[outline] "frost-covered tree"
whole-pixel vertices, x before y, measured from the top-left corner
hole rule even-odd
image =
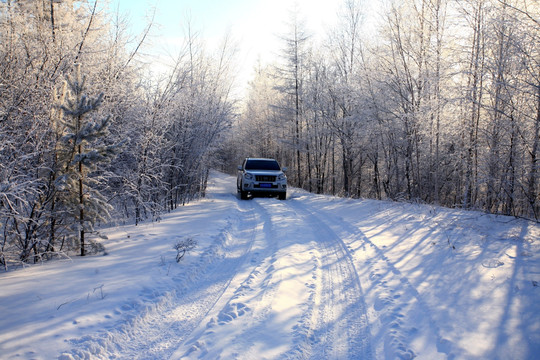
[[[93,98],[86,95],[87,88],[86,77],[81,74],[81,66],[77,63],[74,76],[66,79],[64,103],[60,106],[63,115],[57,128],[61,126],[62,130],[57,150],[57,169],[58,175],[55,182],[55,186],[57,190],[57,205],[68,219],[72,219],[66,223],[78,236],[74,239],[79,244],[81,257],[87,253],[86,235],[94,233],[94,225],[98,222],[105,222],[108,218],[111,207],[98,189],[99,183],[106,180],[100,173],[103,164],[111,160],[118,151],[122,143],[108,144],[104,139],[107,134],[110,118],[95,119],[90,116],[101,105],[103,98],[103,93]]]
[[[361,177],[362,166],[365,160],[365,154],[359,135],[367,131],[365,98],[364,85],[360,80],[362,59],[361,55],[363,50],[362,27],[363,22],[362,3],[356,0],[345,0],[339,15],[340,22],[329,38],[328,48],[332,57],[332,79],[328,83],[328,88],[330,99],[335,105],[336,110],[329,119],[328,123],[331,128],[339,148],[338,161],[340,162],[342,185],[342,192],[347,196],[353,196],[361,191],[361,183],[354,178]]]
[[[52,94],[63,75],[69,71],[75,59],[85,62],[96,93],[107,89],[107,98],[98,112],[113,113],[113,135],[121,139],[116,122],[126,111],[126,93],[135,102],[133,87],[133,71],[124,57],[126,41],[118,36],[113,39],[109,36],[106,15],[98,10],[94,1],[25,1],[13,0],[0,2],[0,181],[0,234],[5,263],[37,261],[66,249],[67,229],[57,204],[55,183],[56,179],[57,147],[60,137],[56,128],[58,111],[51,111],[51,103],[59,100]],[[114,107],[110,102],[111,98],[117,99]],[[117,63],[107,61],[113,58]]]
[[[291,181],[297,186],[302,187],[306,179],[303,169],[306,165],[309,169],[309,157],[304,156],[307,152],[304,132],[305,128],[305,96],[304,92],[306,71],[308,64],[309,50],[309,35],[298,8],[294,8],[290,15],[290,19],[288,23],[288,33],[282,35],[281,39],[284,45],[284,49],[281,55],[282,62],[277,69],[277,74],[279,78],[278,89],[284,95],[280,97],[281,103],[272,104],[279,107],[282,113],[283,125],[289,129],[283,142],[288,145],[290,154],[288,157],[292,160],[290,169],[296,170],[291,172]]]
[[[150,32],[151,22],[134,44],[126,31],[126,23],[118,14],[113,18],[99,2],[88,0],[61,0],[55,1],[12,0],[0,2],[0,263],[5,265],[49,258],[61,251],[78,249],[83,255],[88,248],[88,233],[110,213],[116,222],[159,218],[159,214],[204,193],[209,168],[213,163],[213,153],[217,150],[234,115],[233,103],[230,98],[231,51],[222,51],[215,57],[204,52],[202,47],[191,41],[190,49],[169,75],[170,86],[163,86],[143,71],[144,65],[139,55]],[[66,83],[66,91],[59,91],[58,85],[64,76],[72,72],[73,63],[84,63],[86,77],[92,80],[86,91],[105,95],[92,98],[85,96],[82,77],[78,79],[75,71]],[[106,161],[114,145],[124,140],[129,142],[113,164]]]
[[[301,26],[293,20],[290,33],[282,39],[285,49],[276,93],[265,105],[258,86],[250,89],[246,123],[267,122],[256,127],[272,134],[267,139],[278,139],[267,152],[285,155],[296,172],[292,182],[311,191],[341,193],[347,196],[362,196],[432,202],[448,206],[483,209],[489,212],[540,218],[540,118],[539,63],[540,9],[536,0],[485,0],[463,1],[432,0],[388,1],[375,26],[367,30],[362,23],[362,4],[355,0],[344,0],[337,26],[332,29],[324,46],[308,45]],[[265,114],[272,108],[281,122]]]

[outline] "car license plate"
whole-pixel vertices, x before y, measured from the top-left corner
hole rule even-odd
[[[260,186],[262,188],[271,188],[272,186],[272,184],[268,183],[261,183]]]

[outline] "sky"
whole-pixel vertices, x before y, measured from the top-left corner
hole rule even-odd
[[[301,17],[305,20],[307,30],[316,38],[322,38],[329,28],[335,24],[337,13],[342,4],[342,0],[170,0],[110,0],[110,11],[117,10],[129,20],[131,31],[135,34],[142,32],[147,22],[147,17],[155,5],[156,10],[154,22],[159,25],[152,32],[152,47],[149,51],[154,54],[160,54],[162,61],[167,59],[167,53],[176,54],[184,37],[187,19],[191,19],[191,28],[199,33],[206,43],[210,50],[218,47],[225,35],[229,33],[237,44],[238,87],[245,88],[259,59],[263,65],[274,61],[279,55],[281,45],[278,35],[286,33],[287,25],[296,2]]]

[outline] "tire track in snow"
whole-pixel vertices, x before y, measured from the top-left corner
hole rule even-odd
[[[177,346],[191,334],[222,298],[238,270],[251,252],[259,225],[256,211],[251,204],[241,204],[232,213],[237,216],[231,219],[209,246],[204,249],[198,261],[187,267],[186,271],[173,278],[178,284],[178,288],[163,294],[156,293],[151,289],[145,289],[141,297],[147,301],[144,305],[128,305],[132,309],[125,315],[132,316],[123,321],[116,327],[106,332],[69,341],[76,347],[71,353],[73,359],[109,359],[109,348],[121,353],[125,359],[147,359],[168,358]],[[224,256],[234,249],[237,256],[228,258]],[[243,232],[248,232],[248,235],[239,236]],[[135,312],[133,316],[128,314]]]
[[[235,222],[226,233],[226,239],[223,245],[223,253],[228,252],[235,247],[242,249],[239,254],[228,261],[221,259],[213,262],[210,270],[205,272],[203,276],[199,277],[191,283],[196,284],[195,288],[189,288],[186,298],[179,297],[175,309],[171,311],[172,317],[176,319],[175,326],[167,332],[176,338],[176,346],[167,346],[167,352],[162,358],[169,357],[178,346],[190,338],[200,325],[216,308],[225,295],[237,273],[251,253],[260,224],[255,209],[251,204],[247,205],[237,203],[238,207]],[[241,232],[249,232],[249,236],[240,236]],[[247,241],[237,241],[237,239],[247,239]]]
[[[313,347],[313,324],[318,302],[322,299],[317,295],[317,287],[320,291],[322,267],[321,255],[315,240],[317,236],[312,230],[312,224],[301,221],[297,212],[285,202],[268,199],[252,200],[257,208],[257,212],[264,223],[262,234],[258,234],[262,246],[256,245],[256,250],[264,246],[266,250],[256,266],[238,273],[238,279],[245,278],[242,282],[235,280],[214,311],[181,347],[174,354],[173,359],[184,358],[214,359],[219,358],[250,359],[265,357],[281,359],[300,358],[320,358],[320,354],[315,354]],[[337,305],[334,303],[326,308],[330,311]],[[334,291],[341,292],[341,288]]]
[[[251,235],[250,248],[244,257],[244,262],[231,277],[228,285],[217,300],[200,319],[200,325],[189,335],[172,355],[171,359],[204,358],[217,358],[223,356],[218,352],[222,349],[213,346],[218,340],[219,327],[234,326],[236,321],[243,317],[257,316],[257,322],[262,322],[269,312],[268,305],[262,308],[258,307],[256,301],[243,301],[247,297],[258,298],[260,303],[270,305],[275,294],[275,286],[271,286],[277,249],[273,234],[272,223],[264,208],[255,202],[240,201],[240,206],[249,208],[256,221],[249,221],[243,224],[242,228],[252,229]],[[240,351],[248,352],[251,344],[246,334],[236,335],[235,341],[231,341],[226,350],[234,353],[236,348],[241,349],[236,352],[236,358]],[[263,290],[262,293],[252,294],[258,290]]]
[[[235,293],[235,298],[248,298],[248,304],[252,307],[251,318],[248,326],[238,333],[230,344],[230,354],[237,358],[251,359],[261,357],[253,343],[257,341],[261,333],[264,333],[266,321],[272,316],[272,305],[275,299],[279,282],[275,277],[276,264],[278,261],[278,244],[273,223],[270,215],[267,209],[257,202],[254,202],[260,216],[263,219],[262,244],[261,248],[265,250],[259,255],[260,259],[258,263],[252,270],[249,275]]]
[[[297,200],[290,199],[289,206],[297,212],[302,221],[318,238],[320,269],[319,273],[321,277],[320,284],[317,290],[317,300],[315,304],[311,342],[313,358],[328,359],[351,359],[355,358],[368,359],[373,357],[371,347],[371,334],[360,280],[351,253],[341,238],[311,209]]]
[[[382,355],[387,358],[411,359],[417,357],[411,346],[411,337],[422,339],[417,343],[436,344],[436,349],[432,352],[423,348],[423,353],[432,353],[431,358],[453,358],[452,351],[454,344],[443,338],[428,306],[419,292],[377,245],[373,242],[362,232],[360,228],[339,217],[333,216],[330,212],[325,212],[324,220],[339,229],[347,247],[351,247],[355,241],[359,241],[364,245],[365,263],[369,268],[369,279],[371,283],[371,290],[375,296],[374,310],[379,314],[381,328],[377,331],[384,338],[382,342]],[[413,319],[407,319],[409,314],[422,314]],[[413,323],[413,327],[406,326]],[[434,338],[435,341],[425,339]]]

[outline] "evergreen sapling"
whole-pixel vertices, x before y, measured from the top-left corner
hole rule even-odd
[[[110,115],[96,121],[89,115],[98,109],[103,99],[103,92],[94,98],[86,96],[86,78],[81,75],[81,64],[75,64],[75,78],[67,77],[64,85],[65,97],[64,103],[60,107],[62,113],[60,124],[63,128],[58,148],[58,176],[56,180],[56,187],[58,191],[57,201],[65,212],[74,242],[80,249],[80,255],[85,256],[87,252],[86,234],[95,233],[94,226],[97,222],[106,221],[110,216],[111,206],[100,192],[98,186],[103,179],[99,172],[100,166],[110,161],[117,154],[124,142],[116,144],[106,144]],[[96,250],[96,244],[91,244],[92,248]]]

